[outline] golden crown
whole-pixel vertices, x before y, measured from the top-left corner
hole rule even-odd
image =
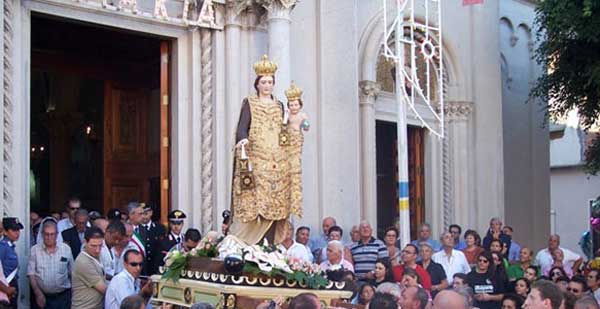
[[[289,89],[285,90],[285,94],[288,99],[288,101],[292,101],[300,99],[303,92],[301,88],[296,87],[293,80]]]
[[[276,71],[278,67],[276,63],[273,62],[268,60],[268,56],[267,55],[263,55],[261,59],[261,61],[257,62],[253,65],[253,67],[257,76],[273,76]]]

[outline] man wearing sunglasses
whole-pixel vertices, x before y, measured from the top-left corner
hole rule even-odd
[[[134,249],[129,249],[124,254],[124,270],[114,276],[110,283],[106,292],[105,303],[105,309],[118,309],[123,301],[126,297],[140,293],[148,296],[151,292],[151,288],[150,281],[147,281],[142,288],[140,288],[141,284],[139,279],[142,269],[144,261],[143,255],[138,251]]]
[[[156,251],[159,253],[155,260],[159,262],[159,266],[164,265],[164,258],[169,251],[176,245],[184,243],[185,239],[184,235],[182,233],[184,221],[186,217],[185,213],[179,210],[173,210],[168,214],[169,226],[169,231],[168,235],[159,241],[159,250]]]

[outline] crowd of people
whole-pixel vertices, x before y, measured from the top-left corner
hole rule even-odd
[[[560,246],[560,236],[549,236],[547,247],[534,254],[530,248],[520,246],[512,237],[514,230],[493,217],[483,239],[477,231],[469,229],[463,233],[460,225],[452,224],[437,240],[432,235],[430,225],[423,223],[418,230],[418,238],[402,247],[397,227],[390,227],[384,231],[382,241],[376,237],[370,224],[364,221],[350,229],[349,241],[344,242],[344,230],[331,216],[322,220],[322,231],[313,234],[309,227],[289,228],[283,241],[277,247],[286,256],[317,263],[331,280],[344,280],[353,292],[352,302],[344,306],[356,308],[503,308],[600,308],[600,269],[592,266],[576,253]],[[156,274],[169,250],[190,251],[201,241],[201,232],[193,228],[183,231],[186,215],[178,209],[169,213],[167,228],[152,220],[153,208],[141,203],[129,203],[125,211],[114,209],[105,214],[83,210],[80,199],[72,198],[67,202],[65,214],[58,218],[31,213],[31,248],[28,265],[19,266],[15,248],[23,226],[18,218],[5,217],[2,221],[2,238],[0,242],[0,308],[15,308],[18,291],[18,267],[26,267],[31,290],[30,302],[33,308],[146,308],[152,290],[148,276]],[[319,299],[312,293],[304,293],[291,300],[286,308],[318,308]],[[281,300],[266,300],[256,308],[280,308]],[[229,227],[225,222],[221,232],[226,235]],[[208,303],[195,308],[211,308]]]

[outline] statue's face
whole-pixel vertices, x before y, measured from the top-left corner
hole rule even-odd
[[[298,100],[294,100],[289,102],[289,107],[290,113],[295,115],[296,114],[300,111],[302,107],[301,106],[299,101]]]
[[[260,95],[271,95],[273,90],[273,77],[271,76],[264,76],[260,78],[257,87]]]

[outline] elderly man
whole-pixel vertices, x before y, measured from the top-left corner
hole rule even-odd
[[[125,298],[131,295],[139,294],[140,290],[140,283],[139,279],[143,264],[144,259],[140,252],[136,250],[131,249],[124,252],[124,270],[115,276],[111,281],[106,292],[105,303],[105,309],[118,309]],[[144,294],[151,295],[151,281],[148,281],[141,290]]]
[[[331,217],[325,217],[322,222],[323,233],[319,235],[315,235],[315,237],[311,238],[308,245],[313,255],[315,256],[319,253],[320,249],[325,248],[328,242],[328,232],[330,227],[337,225],[335,218]]]
[[[510,249],[511,240],[509,236],[502,231],[502,227],[503,223],[499,218],[495,217],[490,219],[489,228],[485,237],[484,237],[482,246],[485,250],[489,250],[492,240],[500,240],[504,249],[505,247],[508,253]]]
[[[445,271],[448,284],[452,285],[452,279],[456,273],[469,273],[471,269],[466,258],[462,252],[454,249],[454,240],[451,233],[447,232],[444,232],[441,238],[443,246],[443,250],[432,255],[432,260],[437,263],[441,264]]]
[[[104,304],[103,299],[107,288],[104,271],[99,259],[102,246],[104,242],[104,234],[98,227],[92,227],[85,232],[85,244],[84,249],[75,261],[72,276],[72,299],[71,308],[79,308],[102,309]]]
[[[71,250],[65,243],[57,243],[58,230],[56,222],[52,220],[46,220],[41,227],[43,242],[35,245],[31,249],[27,272],[32,290],[33,290],[36,304],[41,308],[67,308],[71,306],[71,282],[69,277],[74,263]]]
[[[563,294],[556,284],[550,281],[544,280],[539,280],[532,284],[530,293],[528,295],[522,308],[533,309],[559,309],[563,300]]]
[[[404,289],[401,294],[402,295],[400,304],[402,309],[425,309],[428,303],[429,297],[428,293],[423,288],[411,286]]]
[[[515,264],[509,266],[506,271],[509,281],[514,281],[524,276],[525,272],[528,267],[532,265],[533,258],[533,254],[532,250],[526,247],[522,247],[520,251],[519,256],[519,262]]]
[[[412,244],[417,247],[419,246],[421,242],[428,242],[434,250],[436,252],[440,251],[441,247],[440,243],[436,240],[431,238],[431,228],[430,224],[426,223],[422,223],[419,228],[419,235],[418,239],[412,241],[411,244]]]
[[[142,228],[142,224],[144,216],[144,204],[136,202],[131,202],[127,204],[128,221],[133,227],[133,234],[131,240],[136,246],[140,252],[144,257],[147,255],[144,240],[146,236],[147,231]]]
[[[278,249],[282,252],[282,254],[290,258],[295,258],[304,261],[308,262],[312,262],[312,256],[310,252],[306,246],[302,244],[295,241],[294,238],[294,227],[289,223],[287,228],[284,240],[278,245]]]
[[[352,264],[343,258],[344,254],[344,247],[340,240],[330,240],[327,246],[326,252],[327,256],[327,260],[320,264],[321,269],[325,271],[333,269],[340,269],[342,268],[349,271],[354,272],[354,268]]]
[[[85,232],[88,228],[88,218],[89,218],[87,210],[83,209],[79,209],[74,213],[74,218],[75,226],[62,231],[62,236],[63,242],[70,246],[72,253],[73,258],[76,259],[80,252],[82,247]]]
[[[548,243],[548,247],[541,250],[537,253],[535,260],[536,264],[542,269],[548,269],[554,262],[552,255],[553,252],[558,249],[561,249],[564,257],[563,262],[564,267],[567,268],[567,267],[572,268],[574,274],[575,273],[583,261],[582,257],[574,252],[568,249],[560,247],[560,235],[554,234],[549,237]]]
[[[429,275],[431,279],[431,286],[432,298],[440,291],[445,289],[449,286],[445,271],[441,265],[431,260],[433,253],[433,249],[428,242],[422,242],[420,249],[421,261],[416,263],[425,269]]]
[[[354,268],[358,279],[364,281],[374,279],[373,271],[375,267],[375,264],[378,259],[388,259],[389,257],[387,248],[383,242],[373,237],[371,225],[366,221],[362,221],[359,226],[359,229],[361,238],[357,243],[351,247],[351,251],[354,262]]]
[[[415,245],[411,244],[407,244],[402,251],[402,255],[401,257],[403,264],[398,265],[394,266],[392,270],[394,277],[394,281],[401,282],[405,269],[410,268],[415,270],[421,279],[421,286],[431,292],[431,279],[429,273],[421,266],[417,264],[417,257],[419,254],[418,249]]]

